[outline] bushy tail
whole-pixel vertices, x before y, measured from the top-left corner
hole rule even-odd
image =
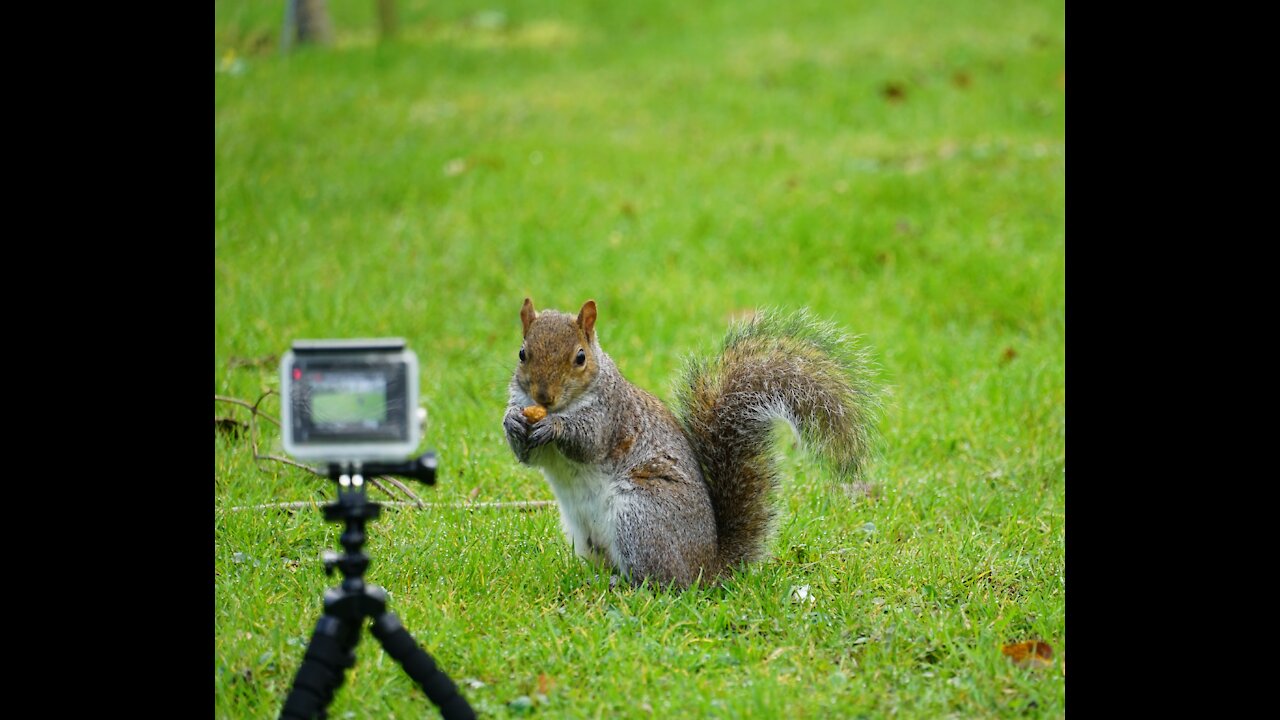
[[[759,557],[763,552],[774,512],[769,496],[777,481],[778,470],[771,446],[774,420],[781,417],[792,424],[806,445],[830,462],[836,473],[851,479],[859,472],[869,452],[880,399],[873,383],[874,371],[865,353],[832,324],[818,321],[804,310],[788,314],[766,311],[731,327],[718,357],[689,360],[677,392],[678,414],[701,462],[716,517],[719,544],[718,563],[722,569]]]

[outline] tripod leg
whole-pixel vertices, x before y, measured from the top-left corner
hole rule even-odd
[[[411,678],[420,685],[432,703],[439,707],[443,720],[473,720],[476,715],[451,679],[437,667],[433,658],[419,646],[394,613],[386,612],[375,619],[371,629],[372,633],[380,642],[388,654],[400,664]]]
[[[281,720],[312,720],[316,718],[324,718],[334,693],[343,682],[345,671],[354,665],[355,657],[350,627],[336,617],[326,615],[321,618],[317,624],[280,716]]]

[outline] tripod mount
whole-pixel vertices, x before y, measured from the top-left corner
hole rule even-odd
[[[327,475],[338,484],[337,501],[323,507],[326,520],[346,524],[340,539],[344,554],[326,551],[322,560],[327,575],[339,568],[344,578],[339,586],[327,589],[323,597],[323,615],[316,626],[279,718],[283,720],[326,718],[328,705],[355,661],[355,650],[364,620],[372,619],[369,629],[388,654],[401,665],[404,671],[420,686],[445,720],[470,720],[476,715],[451,679],[437,667],[433,658],[416,642],[394,613],[387,610],[387,593],[380,587],[367,584],[363,576],[370,559],[363,551],[366,522],[377,518],[382,506],[367,499],[364,478],[380,475],[396,475],[416,479],[428,485],[435,485],[436,456],[430,451],[417,458],[401,463],[329,463]]]

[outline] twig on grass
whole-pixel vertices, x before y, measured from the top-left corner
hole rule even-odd
[[[300,463],[291,459],[280,456],[269,454],[260,455],[255,453],[254,460],[270,460],[286,464],[306,470],[317,476],[323,476],[323,473],[321,473],[311,466]]]
[[[396,495],[383,486],[380,480],[389,482],[410,496],[420,508],[423,502],[414,495],[401,483],[390,476],[383,476],[370,477],[369,483],[381,490],[390,497],[396,497]]]
[[[401,481],[395,477],[389,476],[379,476],[379,478],[387,481],[399,489],[415,502],[419,508],[425,507],[425,503]]]
[[[215,393],[215,401],[225,402],[242,406],[250,410],[255,416],[260,415],[267,420],[279,427],[280,425],[279,421],[264,413],[261,413],[257,408],[258,403],[268,395],[274,394],[275,390],[269,390],[259,397],[258,401],[252,404],[238,398],[216,395]]]

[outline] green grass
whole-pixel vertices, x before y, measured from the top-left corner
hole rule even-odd
[[[553,510],[390,509],[370,525],[368,579],[391,592],[391,607],[454,679],[479,681],[466,695],[485,717],[1060,717],[1065,715],[1065,32],[1063,3],[721,2],[400,2],[401,36],[379,45],[372,1],[330,0],[338,45],[279,56],[280,3],[215,2],[215,68],[215,111],[215,393],[251,399],[278,383],[274,369],[232,362],[282,353],[294,338],[403,335],[420,356],[428,445],[441,454],[440,483],[419,493],[432,502],[550,500],[540,474],[516,464],[500,433],[505,394],[519,345],[521,300],[574,312],[589,297],[599,302],[598,337],[629,379],[668,400],[685,355],[718,346],[729,320],[756,306],[802,307],[863,337],[890,388],[879,454],[866,471],[873,495],[852,499],[785,443],[781,520],[770,557],[717,588],[675,593],[610,586],[570,553]],[[215,434],[215,715],[225,718],[276,716],[330,584],[317,558],[340,534],[318,511],[232,511],[235,505],[332,498],[329,484],[278,462],[255,467],[245,439]],[[366,632],[330,717],[431,717],[428,701]],[[1051,668],[1018,668],[1000,653],[1001,644],[1033,638],[1052,644]],[[215,402],[215,414],[248,418],[240,409]],[[796,586],[809,586],[814,602],[792,600]]]

